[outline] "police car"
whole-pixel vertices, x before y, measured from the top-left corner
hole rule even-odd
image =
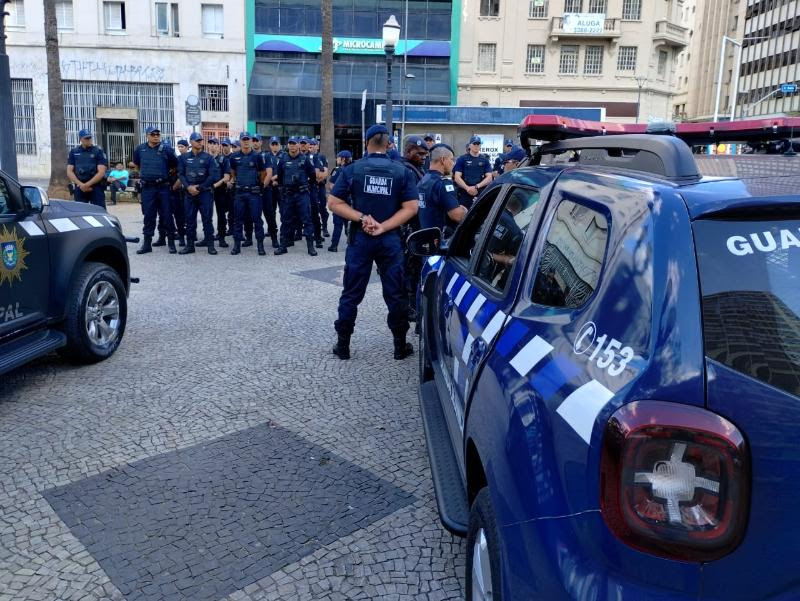
[[[53,350],[59,350],[70,360],[86,363],[99,361],[112,355],[121,342],[125,329],[130,278],[126,243],[119,221],[99,207],[85,203],[50,200],[39,188],[20,185],[12,178],[0,170],[0,335],[0,375]]]
[[[439,513],[445,528],[467,538],[467,599],[582,600],[779,600],[800,598],[800,519],[800,227],[800,158],[778,156],[719,157],[717,176],[702,176],[690,147],[678,137],[610,132],[611,124],[568,123],[556,117],[526,120],[521,131],[523,146],[544,138],[527,166],[507,173],[486,190],[448,241],[436,229],[416,231],[407,242],[414,253],[428,257],[420,282],[420,399]],[[800,119],[726,125],[700,124],[686,138],[691,144],[787,136]]]

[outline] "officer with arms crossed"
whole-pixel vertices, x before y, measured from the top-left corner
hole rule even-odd
[[[453,229],[467,214],[466,206],[460,205],[456,196],[453,182],[449,179],[445,179],[450,175],[454,164],[454,154],[451,148],[444,144],[437,144],[430,150],[430,168],[419,184],[420,201],[419,206],[419,217],[421,228],[427,228],[438,227],[445,234],[447,228]]]
[[[75,200],[93,204],[105,208],[105,199],[103,181],[107,170],[108,162],[105,153],[100,147],[93,145],[92,133],[87,130],[80,130],[79,134],[80,142],[79,146],[71,149],[68,156],[67,177],[75,185],[74,192]]]
[[[298,223],[302,225],[302,232],[306,239],[309,256],[318,256],[314,246],[314,231],[311,214],[311,203],[309,193],[310,185],[316,181],[317,171],[307,155],[300,153],[297,137],[290,137],[287,144],[288,153],[279,160],[277,173],[284,210],[280,231],[280,247],[274,251],[275,256],[287,253],[287,247],[294,238]]]
[[[271,178],[271,169],[266,169],[261,155],[253,150],[251,144],[251,135],[247,132],[241,132],[239,138],[241,145],[241,149],[230,156],[230,168],[236,184],[235,201],[234,245],[231,251],[232,256],[240,254],[244,233],[244,226],[246,215],[252,219],[255,229],[255,234],[258,254],[262,256],[266,254],[264,247],[265,234],[261,214],[262,210],[261,205],[262,184],[265,177]]]
[[[190,137],[191,150],[179,157],[178,175],[183,187],[185,199],[186,231],[187,236],[186,247],[178,254],[190,254],[195,252],[195,246],[197,222],[197,212],[200,212],[208,254],[213,255],[217,254],[214,244],[213,211],[212,185],[219,179],[216,162],[211,155],[203,151],[203,139],[201,133],[193,132]]]
[[[389,131],[382,125],[374,125],[366,131],[367,156],[346,167],[336,181],[328,201],[331,212],[352,222],[350,241],[347,249],[343,291],[340,300],[335,328],[337,335],[337,343],[332,352],[341,359],[350,359],[349,343],[354,329],[358,306],[364,297],[372,271],[373,261],[377,264],[388,309],[387,323],[394,337],[394,359],[403,359],[414,353],[411,344],[406,342],[406,335],[409,328],[408,303],[403,280],[403,245],[398,229],[417,213],[419,193],[412,173],[401,163],[393,161],[386,156],[389,140]],[[345,202],[348,197],[352,199],[352,207]]]
[[[172,149],[161,141],[159,128],[149,125],[146,129],[148,141],[140,145],[134,150],[132,162],[140,173],[142,209],[144,221],[142,246],[135,252],[142,254],[152,252],[152,240],[155,230],[157,214],[167,229],[170,255],[176,253],[175,243],[176,231],[170,204],[170,186],[169,179],[170,171],[177,166],[177,159]]]
[[[458,189],[459,202],[469,210],[474,199],[479,195],[481,190],[492,182],[492,169],[489,159],[480,154],[481,146],[481,138],[473,135],[468,144],[468,152],[458,158],[455,165],[453,179]]]

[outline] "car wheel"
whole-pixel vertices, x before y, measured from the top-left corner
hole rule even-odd
[[[497,601],[503,599],[501,584],[499,534],[494,512],[492,507],[488,488],[484,487],[478,494],[473,502],[470,513],[469,527],[467,536],[466,591],[466,601]]]
[[[81,363],[92,363],[103,360],[112,355],[119,345],[124,333],[127,317],[127,299],[124,286],[117,272],[105,264],[90,262],[81,266],[76,277],[67,300],[67,314],[63,329],[67,337],[67,344],[62,350],[62,354],[69,359]]]

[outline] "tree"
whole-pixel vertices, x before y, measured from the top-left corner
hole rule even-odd
[[[55,7],[56,0],[44,0],[45,47],[47,64],[50,123],[51,172],[47,195],[58,198],[69,198],[68,181],[66,174],[67,156],[63,93],[60,65],[60,58],[58,42],[58,30]]]
[[[322,85],[321,106],[321,150],[332,164],[334,160],[334,137],[335,133],[333,102],[333,83],[332,79],[333,63],[333,33],[332,10],[332,0],[321,0],[322,22],[321,76]]]

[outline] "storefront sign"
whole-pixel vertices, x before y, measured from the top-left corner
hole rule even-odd
[[[564,32],[575,34],[601,34],[604,32],[605,14],[599,13],[564,13],[562,28]]]
[[[255,50],[262,51],[321,53],[321,37],[311,36],[294,36],[263,34],[255,34],[254,39]],[[384,55],[384,50],[382,39],[356,38],[346,38],[334,37],[333,42],[333,53],[340,54]],[[408,40],[408,56],[450,57],[450,41],[443,41]],[[406,51],[406,40],[400,40],[396,49],[396,55],[403,55]]]
[[[479,134],[481,139],[481,153],[488,155],[491,162],[493,164],[495,160],[504,150],[504,138],[502,134]]]

